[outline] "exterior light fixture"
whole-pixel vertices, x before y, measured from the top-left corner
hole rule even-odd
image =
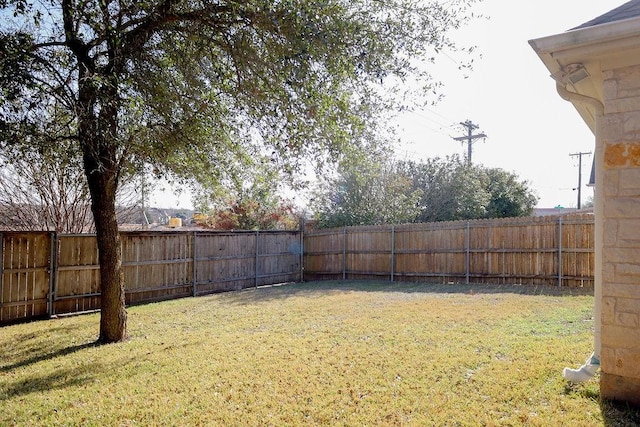
[[[565,86],[568,84],[574,85],[590,76],[583,64],[579,63],[573,63],[565,66],[559,71],[553,74],[552,77],[558,82]]]

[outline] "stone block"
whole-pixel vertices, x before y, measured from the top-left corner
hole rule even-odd
[[[624,349],[628,350],[632,350],[640,352],[640,330],[637,328],[633,328],[615,325],[603,325],[602,326],[601,336],[602,346],[605,347],[618,350]]]
[[[627,283],[609,282],[605,281],[602,285],[602,291],[603,297],[623,298],[627,298],[634,299],[640,298],[640,283],[632,284]]]
[[[624,128],[623,124],[624,120],[624,113],[617,113],[615,114],[605,114],[602,119],[601,124],[602,141],[605,143],[618,142],[624,142]]]
[[[616,313],[615,318],[615,324],[620,326],[632,328],[638,328],[639,324],[638,319],[638,315],[633,313],[628,313],[625,312],[621,313]]]
[[[604,197],[617,197],[618,195],[620,179],[620,171],[615,169],[609,169],[604,171],[603,177],[604,185]]]
[[[636,259],[636,262],[631,263],[621,263],[615,265],[616,273],[616,281],[622,281],[625,283],[636,283],[640,286],[640,259]]]
[[[632,111],[640,110],[640,97],[635,97],[621,98],[617,98],[608,100],[605,100],[605,114],[622,113]]]
[[[627,143],[618,142],[616,143],[607,143],[605,146],[605,150],[604,165],[606,169],[625,167],[627,166]]]
[[[618,98],[618,82],[615,78],[611,78],[603,81],[603,98],[605,102]]]
[[[603,262],[602,269],[602,280],[607,283],[614,283],[616,277],[615,264],[610,262]]]
[[[624,140],[625,135],[623,121],[624,123],[624,115],[620,113],[621,114],[611,114],[605,115],[602,121],[602,135],[603,141],[607,143],[616,142],[620,142]]]
[[[621,264],[627,264],[631,265],[637,264],[640,260],[640,248],[630,247],[607,247],[603,252],[604,262],[611,262],[616,264],[616,273],[620,275]],[[637,280],[640,282],[640,275]],[[628,266],[623,268],[629,268]]]
[[[640,211],[640,198],[628,197],[605,197],[604,204],[604,214],[605,218],[625,218],[632,219],[637,218]]]
[[[630,298],[620,297],[617,301],[616,307],[616,311],[620,312],[624,312],[635,313],[640,314],[640,295],[638,295],[637,298]]]
[[[632,111],[630,110],[622,112],[623,128],[623,137],[625,141],[636,139],[637,141],[637,135],[640,130],[640,111]],[[640,98],[636,99],[640,100]]]
[[[602,299],[601,313],[602,321],[601,319],[602,324],[615,325],[615,308],[616,298],[606,297]]]
[[[618,183],[619,195],[625,197],[636,196],[640,197],[640,167],[633,167],[635,168],[623,169],[618,171],[618,177],[617,175]],[[639,218],[640,217],[640,213],[638,213]]]
[[[617,83],[616,87],[617,87],[616,93],[617,97],[625,97],[640,96],[640,68],[636,66],[629,67],[618,69],[613,71],[613,75],[609,78]]]
[[[621,219],[617,220],[617,236],[616,241],[618,246],[627,247],[640,247],[640,218],[638,219]],[[640,259],[636,261],[640,263]]]
[[[603,244],[606,247],[616,246],[620,235],[618,229],[619,229],[618,225],[619,219],[605,219],[603,222],[603,231],[604,235]]]
[[[635,141],[633,142],[610,142],[605,144],[604,159],[604,165],[605,169],[637,167],[640,167],[640,142]]]
[[[634,350],[603,348],[601,352],[601,369],[603,373],[605,373],[632,378],[640,379],[640,351]]]

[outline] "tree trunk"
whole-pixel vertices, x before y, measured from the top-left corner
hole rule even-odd
[[[125,307],[125,299],[124,276],[122,270],[122,253],[120,236],[116,215],[116,196],[120,167],[117,158],[117,83],[111,82],[102,93],[97,91],[91,80],[87,78],[81,81],[79,96],[80,113],[78,117],[79,137],[83,152],[84,169],[91,198],[91,209],[93,214],[96,232],[100,270],[101,310],[100,331],[99,342],[108,343],[121,341],[127,339],[127,315]],[[100,105],[99,114],[95,114],[96,105]]]
[[[115,205],[116,181],[111,174],[103,172],[95,172],[88,177],[92,198],[92,208],[95,224],[99,255],[100,273],[101,303],[100,335],[99,342],[108,343],[121,341],[127,339],[127,315],[125,307],[125,297],[124,278],[122,270],[122,257],[120,235],[117,223]]]

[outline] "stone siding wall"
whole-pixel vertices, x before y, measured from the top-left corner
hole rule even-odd
[[[602,276],[602,307],[601,394],[606,398],[627,400],[640,405],[640,65],[628,68],[606,71],[603,92],[605,111],[602,137],[604,148],[603,182],[595,185],[603,185],[604,209],[603,227],[604,231]]]

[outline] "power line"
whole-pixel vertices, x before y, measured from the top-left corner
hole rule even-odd
[[[454,137],[453,139],[457,141],[467,141],[467,165],[471,166],[472,158],[472,146],[475,141],[480,138],[486,138],[487,136],[486,134],[482,133],[474,135],[472,132],[480,127],[469,120],[464,121],[466,122],[460,122],[461,125],[467,129],[467,135],[460,137]]]
[[[452,119],[448,117],[447,117],[436,111],[427,107],[422,107],[422,109],[438,116],[445,120],[449,123],[452,123],[456,121]]]
[[[410,113],[427,120],[442,127],[451,127],[453,122],[453,121],[447,119],[440,115],[434,113],[430,110],[423,111],[411,111]],[[432,117],[426,114],[427,112],[433,115]]]
[[[451,125],[444,125],[436,120],[418,112],[410,112],[420,118],[426,120],[439,127],[437,129],[433,127],[429,124],[419,120],[413,123],[414,126],[417,125],[431,130],[435,132],[440,133],[444,135],[449,136],[443,129],[447,128],[451,128]]]

